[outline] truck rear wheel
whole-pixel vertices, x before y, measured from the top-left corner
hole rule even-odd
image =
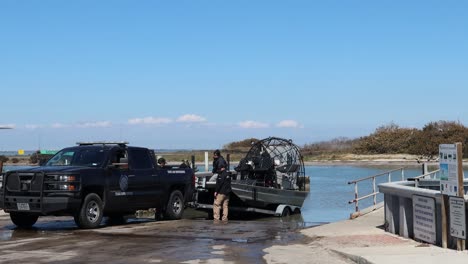
[[[172,220],[181,219],[184,209],[184,198],[182,194],[179,190],[176,190],[171,193],[167,206],[166,211],[164,215],[167,216],[168,219]]]
[[[103,216],[103,204],[101,199],[96,193],[91,193],[86,196],[78,214],[74,218],[75,222],[80,228],[87,229],[95,228],[99,226],[102,220]]]
[[[38,215],[34,215],[18,212],[10,212],[10,218],[11,220],[17,227],[22,228],[31,228],[37,221],[39,216]]]

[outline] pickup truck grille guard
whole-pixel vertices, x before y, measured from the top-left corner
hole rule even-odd
[[[57,194],[66,192],[67,193],[79,192],[79,181],[71,182],[64,182],[58,181],[58,176],[47,175],[42,172],[30,173],[14,172],[4,174],[4,185],[2,197],[4,202],[4,210],[18,210],[18,203],[28,203],[30,208],[28,212],[42,212],[43,206],[42,202],[44,197],[52,193]],[[57,186],[60,184],[69,184],[73,183],[78,186],[75,191],[52,189],[48,186]]]

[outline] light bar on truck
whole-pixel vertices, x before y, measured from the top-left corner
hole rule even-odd
[[[99,141],[95,142],[77,142],[76,144],[80,146],[93,145],[116,145],[125,146],[129,144],[129,142],[123,141],[118,142],[104,141]]]

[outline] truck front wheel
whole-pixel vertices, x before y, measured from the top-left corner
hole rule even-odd
[[[184,209],[184,198],[182,194],[179,190],[175,190],[170,195],[165,214],[164,214],[168,219],[172,220],[181,219]]]
[[[17,227],[22,228],[31,228],[37,221],[39,216],[38,215],[34,215],[18,212],[10,212],[10,216],[11,220]]]
[[[78,214],[74,218],[75,222],[80,228],[87,229],[95,228],[99,226],[103,217],[103,204],[101,199],[96,193],[91,193],[86,196]]]

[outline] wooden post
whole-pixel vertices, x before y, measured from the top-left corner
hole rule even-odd
[[[3,171],[3,161],[0,160],[0,175]]]
[[[196,171],[195,155],[192,155],[191,158],[192,167],[193,171]]]
[[[457,144],[456,142],[457,154],[457,160],[458,180],[458,196],[464,198],[464,185],[463,164],[463,158],[462,143],[458,142]],[[463,239],[457,238],[457,250],[462,252],[465,248],[465,239]]]
[[[448,195],[443,194],[441,197],[441,218],[442,238],[441,236],[442,242],[442,248],[447,248],[447,210],[446,210],[448,206]]]

